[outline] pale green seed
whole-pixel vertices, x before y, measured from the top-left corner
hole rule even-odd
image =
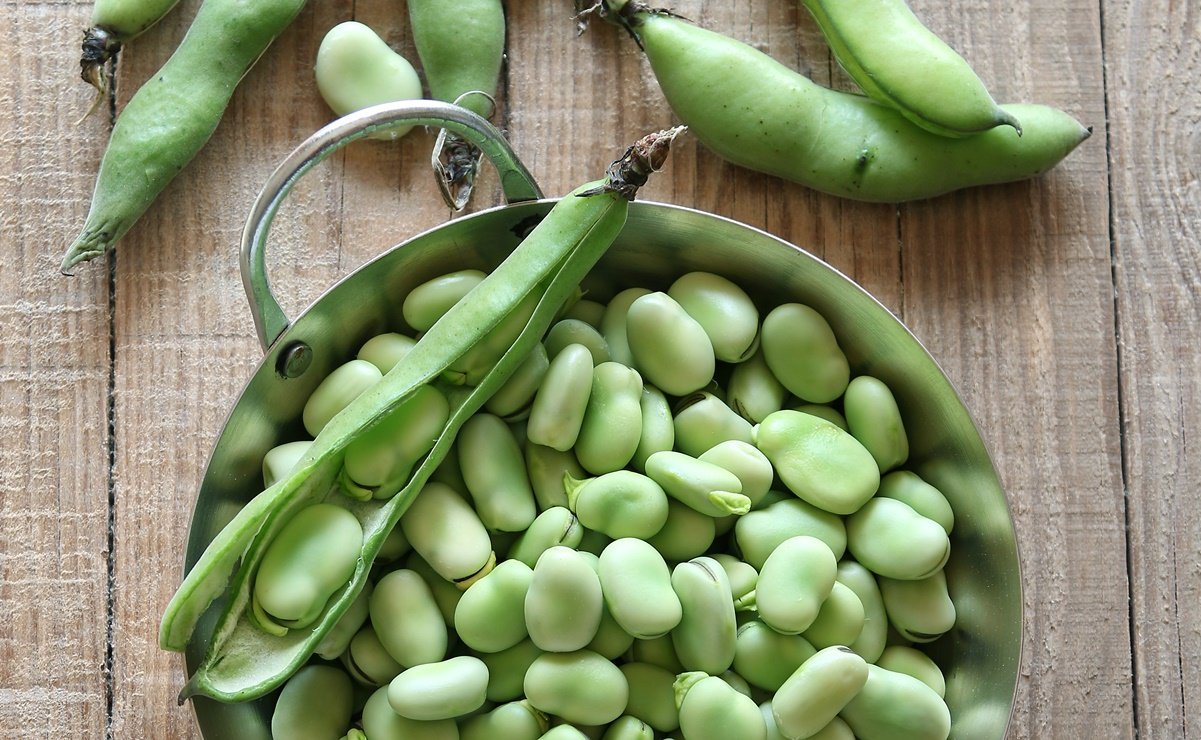
[[[849,365],[830,326],[818,312],[808,306],[790,302],[773,309],[764,319],[761,332],[761,343],[767,365],[782,385],[799,398],[814,403],[827,403],[841,397],[849,382]]]
[[[699,557],[679,564],[673,569],[671,581],[682,607],[682,618],[676,628],[670,633],[677,656],[685,669],[717,675],[729,669],[733,662],[735,652],[737,626],[729,582],[721,565],[711,558]]]
[[[638,718],[628,715],[624,715],[611,724],[602,736],[602,740],[654,740],[654,730],[647,724]]]
[[[397,714],[412,719],[426,721],[457,718],[478,709],[485,702],[488,679],[488,667],[476,657],[458,656],[444,661],[414,666],[403,671],[390,682],[388,689],[388,701]]]
[[[841,558],[846,548],[846,530],[842,519],[795,497],[788,493],[785,499],[753,511],[739,518],[734,527],[735,540],[744,559],[755,568],[761,569],[768,556],[780,543],[794,536],[807,535],[820,539],[828,546],[837,558]]]
[[[569,506],[584,527],[612,538],[632,537],[646,539],[661,531],[668,517],[668,498],[662,487],[649,477],[627,470],[619,470],[582,481],[568,479],[567,484]]]
[[[489,669],[489,681],[487,691],[487,700],[494,702],[508,702],[522,697],[524,693],[523,682],[528,669],[535,659],[544,652],[531,641],[527,639],[508,649],[495,653],[486,653],[479,656]]]
[[[669,732],[676,729],[679,725],[678,709],[675,704],[673,685],[676,674],[660,666],[643,662],[626,662],[619,666],[627,681],[629,688],[629,699],[625,711],[627,715],[636,717],[660,732]]]
[[[952,508],[943,493],[911,471],[894,471],[881,478],[878,496],[900,500],[907,504],[921,515],[938,522],[949,535],[954,528],[954,514]]]
[[[407,480],[413,467],[432,448],[444,429],[450,414],[449,402],[444,394],[432,386],[421,386],[377,424],[352,441],[345,451],[343,485],[366,494],[355,498],[388,498],[402,487],[401,482]]]
[[[400,520],[400,525],[415,551],[445,580],[459,582],[485,571],[495,558],[488,532],[471,506],[454,490],[442,483],[430,482],[423,488]]]
[[[927,577],[944,566],[949,556],[950,546],[948,535],[940,524],[919,514],[906,504],[896,499],[875,497],[846,520],[848,548],[857,561],[878,575],[896,579],[919,579]]]
[[[645,460],[656,452],[674,449],[675,442],[675,430],[670,405],[665,395],[660,390],[649,384],[644,384],[640,401],[641,420],[642,424],[637,447],[630,465],[638,472],[645,472]]]
[[[334,113],[341,116],[375,105],[394,101],[420,99],[423,93],[420,79],[409,61],[395,52],[370,28],[360,23],[349,21],[336,25],[325,34],[318,50],[314,70],[317,87],[322,97]],[[398,138],[410,131],[410,127],[390,127],[376,138]]]
[[[579,344],[587,348],[595,366],[610,361],[610,354],[607,342],[596,328],[582,320],[566,318],[557,322],[551,327],[543,341],[548,356],[551,360],[570,344]]]
[[[525,694],[531,705],[543,712],[580,725],[601,725],[613,721],[623,713],[627,704],[629,693],[626,679],[617,666],[599,654],[586,650],[572,652],[546,653],[534,660],[526,674],[524,684]]]
[[[614,617],[607,604],[602,605],[602,617],[596,635],[584,648],[611,660],[615,660],[628,651],[632,645],[635,638],[623,629]]]
[[[758,505],[767,494],[774,480],[774,471],[770,462],[764,454],[751,444],[740,440],[727,440],[712,447],[697,458],[703,462],[714,464],[735,474],[738,478],[742,487],[740,492],[750,500],[752,508]],[[733,526],[734,520],[729,523]]]
[[[766,725],[754,701],[734,689],[719,677],[698,672],[680,674],[675,684],[680,716],[680,729],[683,736],[689,740],[729,740],[734,737],[743,740],[766,740]]]
[[[754,566],[727,553],[719,553],[711,556],[724,568],[731,587],[731,594],[735,601],[736,608],[740,598],[754,591],[757,583],[758,573]]]
[[[787,635],[775,631],[760,619],[754,619],[740,625],[737,632],[735,655],[733,665],[735,671],[753,685],[761,689],[774,692],[807,660],[816,653],[816,649],[802,636],[797,634]]]
[[[679,451],[697,458],[716,445],[729,440],[736,440],[752,444],[754,440],[752,425],[728,406],[722,399],[707,390],[686,396],[676,405],[674,418],[675,444]]]
[[[533,576],[532,568],[518,560],[508,560],[498,564],[492,571],[474,583],[465,591],[456,608],[454,624],[458,636],[467,647],[480,652],[497,652],[514,646],[528,636],[524,614],[525,599]]]
[[[527,425],[527,436],[530,442],[566,452],[575,445],[582,425],[593,383],[593,363],[591,355],[584,346],[576,344],[567,346],[552,360],[534,399]]]
[[[949,596],[944,572],[940,570],[931,576],[917,580],[898,580],[882,577],[878,578],[881,595],[891,624],[901,636],[908,640],[921,643],[933,641],[953,627],[956,619],[956,608]]]
[[[669,635],[662,637],[646,640],[635,640],[630,649],[629,654],[630,660],[657,666],[671,673],[673,677],[684,670],[675,651],[674,644]]]
[[[664,293],[653,293],[636,298],[630,306],[626,316],[627,339],[634,361],[634,365],[646,380],[670,395],[683,396],[705,387],[712,381],[715,368],[715,359],[713,347],[703,327],[685,312],[677,302]]]
[[[556,546],[545,551],[536,562],[524,606],[526,622],[530,637],[537,646],[545,651],[566,652],[578,650],[586,646],[596,635],[602,615],[603,597],[599,578],[589,561],[580,553],[564,546]]]
[[[786,634],[797,634],[805,631],[815,620],[822,604],[830,594],[836,579],[837,560],[824,542],[813,537],[802,535],[783,541],[768,557],[760,570],[755,596],[760,618],[772,628]]]
[[[396,661],[402,665],[407,666],[438,662],[445,658],[449,642],[447,627],[429,586],[421,576],[413,570],[401,569],[385,574],[377,583],[370,600],[369,607],[372,623],[381,642]]]
[[[327,375],[310,395],[303,409],[302,416],[304,427],[311,436],[315,437],[334,416],[341,411],[363,392],[381,380],[383,376],[379,369],[369,362],[356,359],[343,364]]]
[[[601,321],[600,329],[609,347],[610,359],[632,367],[637,368],[628,344],[627,319],[629,308],[635,300],[651,292],[645,288],[631,288],[619,292],[607,305]]]
[[[799,412],[784,410],[769,415],[756,429],[754,443],[767,457],[786,486],[800,498],[831,513],[845,515],[857,511],[877,490],[879,483],[879,470],[872,456],[856,439],[833,424],[817,417]]]
[[[393,332],[374,336],[364,343],[356,355],[356,359],[364,360],[370,362],[378,368],[383,374],[387,374],[416,344],[416,340],[401,334]]]
[[[603,362],[594,368],[592,385],[580,430],[574,449],[577,459],[586,470],[595,475],[599,475],[622,469],[631,461],[637,448],[642,427],[641,406],[643,381],[637,372],[616,362]]]
[[[422,721],[414,720],[399,716],[392,708],[388,701],[388,687],[384,686],[375,691],[367,701],[363,710],[363,730],[369,740],[459,740],[458,728],[453,720]]]
[[[525,418],[530,412],[534,397],[549,367],[549,359],[542,344],[536,344],[526,359],[485,404],[485,410],[508,421]]]
[[[802,404],[791,408],[793,410],[819,417],[828,421],[843,430],[849,432],[849,428],[845,417],[836,409],[830,406],[823,404]]]
[[[462,740],[538,740],[548,728],[548,721],[546,715],[530,706],[525,700],[506,703],[486,713],[473,717],[462,724],[460,736]]]
[[[876,663],[886,646],[889,628],[888,620],[883,601],[875,576],[860,564],[853,561],[844,559],[838,565],[837,581],[851,589],[856,595],[864,609],[864,624],[859,636],[848,645],[870,663]]]
[[[859,692],[843,709],[840,715],[858,738],[865,740],[945,740],[950,734],[951,718],[947,706],[934,690],[918,679],[906,674],[890,671],[875,665],[869,665],[867,681]]]
[[[537,512],[533,491],[525,467],[523,453],[513,433],[502,419],[491,414],[481,413],[472,417],[462,426],[457,439],[458,456],[463,477],[481,522],[489,529],[512,532],[525,531],[535,519]]]
[[[690,272],[680,277],[670,286],[668,293],[704,330],[712,344],[716,359],[726,362],[739,363],[746,359],[757,347],[759,327],[759,313],[750,297],[738,286],[726,278],[707,272]]]
[[[367,620],[369,613],[369,599],[374,587],[368,581],[346,610],[313,651],[316,655],[327,660],[336,660],[347,650],[351,641]]]
[[[747,420],[754,423],[760,422],[769,414],[782,409],[788,392],[771,372],[767,365],[761,347],[751,357],[735,366],[731,374],[727,390],[726,401],[733,410]]]
[[[561,506],[554,506],[543,511],[525,532],[521,534],[508,552],[508,558],[520,561],[532,569],[543,552],[553,546],[561,545],[574,548],[579,545],[583,535],[583,529],[575,515],[568,508]]]
[[[414,288],[405,298],[402,304],[402,314],[407,324],[418,332],[426,331],[438,320],[486,277],[485,273],[474,269],[466,269],[445,274],[427,281]]]
[[[885,472],[902,464],[908,459],[909,449],[908,439],[896,400],[888,386],[882,380],[864,375],[852,379],[846,389],[843,401],[843,409],[850,432],[872,455],[876,461],[880,471]]]
[[[335,667],[319,665],[309,665],[301,668],[286,682],[277,700],[271,719],[271,732],[273,740],[324,740],[342,733],[350,724],[353,695],[351,680],[344,671]]]
[[[588,299],[580,299],[574,303],[564,312],[563,317],[569,319],[574,319],[582,321],[599,331],[606,308],[605,304]]]
[[[372,625],[368,622],[356,634],[343,654],[342,660],[347,670],[355,680],[369,686],[379,686],[387,683],[402,671],[403,667],[389,654],[380,641]]]
[[[750,499],[741,494],[741,482],[735,474],[714,464],[705,462],[676,451],[663,451],[650,456],[646,463],[647,476],[654,480],[670,496],[707,516],[716,517],[732,514],[746,514],[750,509]]]
[[[312,444],[311,440],[283,443],[268,451],[263,457],[263,479],[265,488],[269,488],[276,482],[289,474],[302,459]]]
[[[772,708],[777,727],[786,738],[806,738],[818,733],[834,719],[838,714],[862,689],[868,679],[868,664],[862,658],[844,645],[820,650],[797,669],[775,694],[772,700]]]
[[[663,527],[647,541],[658,550],[668,562],[680,562],[699,556],[708,550],[715,538],[715,520],[672,498],[668,499],[668,517]]]
[[[813,646],[819,649],[840,645],[845,646],[852,645],[862,631],[865,621],[865,609],[855,592],[845,585],[836,580],[829,595],[822,604],[817,616],[803,634]]]
[[[554,507],[567,507],[568,503],[564,481],[566,475],[579,480],[585,478],[586,474],[571,450],[562,451],[534,443],[528,441],[528,424],[527,427],[527,442],[524,446],[525,463],[538,507],[544,512]]]
[[[682,612],[680,601],[672,587],[671,574],[665,561],[654,547],[641,539],[626,537],[611,542],[602,552],[599,559],[599,577],[605,602],[614,618],[624,631],[636,638],[649,639],[666,634],[680,623]]]
[[[885,649],[876,664],[888,670],[907,674],[917,678],[934,690],[941,697],[945,697],[946,685],[944,676],[940,668],[928,655],[914,648],[900,645],[891,645]]]

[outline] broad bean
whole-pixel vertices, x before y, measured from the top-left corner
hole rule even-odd
[[[533,399],[549,367],[549,359],[543,344],[537,344],[526,359],[514,373],[486,403],[485,408],[488,412],[509,421],[525,418],[529,414]]]
[[[570,449],[563,451],[534,443],[529,440],[529,429],[527,424],[527,440],[524,446],[526,467],[538,506],[543,512],[554,507],[568,507],[565,483],[565,476],[581,480],[587,475]]]
[[[834,646],[820,650],[801,665],[777,691],[772,699],[772,710],[778,729],[787,738],[806,738],[818,733],[835,718],[838,714],[860,691],[868,680],[868,665],[864,659],[845,646]]]
[[[636,369],[637,367],[629,346],[627,321],[629,308],[635,300],[650,293],[648,289],[635,287],[623,290],[613,297],[606,306],[601,322],[600,329],[609,347],[610,359]]]
[[[950,545],[947,533],[938,523],[919,514],[906,504],[896,499],[875,497],[846,519],[848,547],[855,559],[877,575],[895,579],[923,579],[941,569],[949,557]]]
[[[329,631],[313,651],[316,655],[327,660],[337,660],[348,648],[351,641],[365,623],[369,615],[369,600],[374,588],[372,584],[368,582],[333,627]]]
[[[677,655],[671,635],[647,640],[634,640],[628,655],[632,661],[650,664],[668,671],[673,677],[685,670]]]
[[[662,487],[649,477],[629,470],[617,470],[582,481],[568,478],[565,483],[567,490],[569,506],[584,527],[612,538],[649,538],[659,532],[667,521],[669,508],[667,495]]]
[[[670,633],[673,646],[682,666],[688,671],[703,671],[712,675],[718,675],[729,669],[733,662],[736,648],[737,624],[729,583],[723,568],[713,558],[699,557],[676,565],[672,572],[671,583],[681,603],[682,615],[680,622]]]
[[[758,505],[767,494],[774,480],[774,471],[770,462],[764,454],[751,444],[738,440],[728,440],[715,445],[697,457],[700,461],[714,464],[735,474],[742,485],[740,493],[750,500],[752,508]]]
[[[768,557],[760,570],[755,592],[755,598],[760,618],[772,628],[784,634],[796,634],[806,631],[817,617],[823,602],[829,597],[836,578],[837,562],[829,547],[822,541],[805,534],[783,541]]]
[[[271,449],[264,455],[263,464],[263,473],[264,487],[268,488],[291,472],[304,457],[312,443],[311,441],[297,441],[279,445]]]
[[[410,719],[426,721],[452,719],[470,713],[484,704],[488,682],[488,668],[482,661],[472,656],[458,656],[439,662],[419,665],[404,670],[390,682],[387,693],[388,701],[397,714]]]
[[[450,405],[445,395],[433,386],[427,385],[418,389],[376,425],[347,445],[341,479],[343,490],[355,499],[386,498],[395,493],[409,477],[413,467],[434,445],[450,417]]]
[[[350,724],[352,710],[353,690],[349,676],[339,668],[321,665],[309,665],[302,668],[286,682],[276,702],[271,719],[271,732],[273,740],[325,740],[343,733]]]
[[[617,362],[602,362],[593,368],[592,384],[579,434],[574,448],[577,459],[586,470],[597,476],[622,469],[631,461],[637,449],[642,427],[641,408],[643,384],[642,379],[637,372]]]
[[[624,712],[629,698],[629,688],[624,676],[617,666],[599,654],[586,650],[571,652],[545,653],[534,660],[526,674],[524,682],[525,695],[532,706],[546,713],[580,725],[602,725],[614,720]]]
[[[737,608],[739,605],[739,599],[754,591],[758,576],[757,570],[751,565],[727,553],[718,553],[711,556],[724,568],[731,587],[731,594],[734,599]]]
[[[954,513],[944,494],[911,471],[894,471],[882,477],[877,496],[901,500],[923,516],[939,523],[949,535],[954,525]]]
[[[459,740],[459,732],[454,720],[420,721],[406,718],[399,715],[394,711],[388,701],[388,687],[384,686],[375,691],[368,699],[364,707],[362,718],[363,730],[369,740]]]
[[[936,663],[926,654],[912,647],[900,645],[892,645],[885,648],[876,664],[880,667],[888,670],[907,674],[917,678],[934,690],[941,697],[945,697],[946,685],[944,675]]]
[[[846,586],[855,593],[864,609],[864,620],[863,627],[858,636],[849,646],[870,663],[876,663],[886,646],[888,637],[888,620],[882,596],[875,576],[867,569],[853,560],[845,559],[839,562],[836,581]]]
[[[423,332],[429,329],[456,304],[485,279],[486,273],[476,269],[465,269],[444,274],[426,281],[415,287],[407,294],[402,303],[402,315],[408,325],[417,332]]]
[[[736,440],[752,444],[753,438],[752,425],[712,393],[704,391],[684,398],[676,406],[674,420],[676,447],[679,451],[697,458],[713,447],[725,441]]]
[[[315,437],[333,417],[347,407],[354,399],[381,380],[383,376],[377,367],[367,361],[355,359],[340,366],[330,373],[309,396],[302,413],[304,427],[309,434]]]
[[[391,656],[400,664],[407,667],[441,661],[446,657],[449,640],[447,627],[430,587],[421,575],[412,570],[400,569],[386,574],[377,582],[369,603],[371,622],[380,641]]]
[[[851,380],[844,394],[843,409],[850,432],[872,455],[882,473],[901,465],[908,459],[909,443],[896,399],[886,384],[874,377],[862,375]]]
[[[846,585],[835,580],[829,596],[824,600],[815,619],[803,633],[805,637],[815,648],[822,649],[838,645],[849,646],[857,639],[865,624],[865,609],[855,592]]]
[[[484,575],[496,562],[488,533],[478,515],[457,492],[442,483],[430,482],[422,489],[400,521],[400,526],[414,549],[441,577],[467,588],[472,579]]]
[[[538,740],[548,728],[548,721],[546,715],[532,707],[526,699],[503,704],[490,711],[467,720],[460,728],[460,737],[464,740],[495,740],[500,737],[509,740]]]
[[[674,562],[684,561],[699,556],[708,550],[715,538],[715,520],[711,517],[701,513],[673,498],[669,498],[667,519],[662,528],[647,541],[664,556],[667,561]]]
[[[670,571],[659,552],[641,538],[625,537],[610,543],[600,555],[598,573],[605,602],[616,621],[624,631],[638,639],[649,639],[666,634],[678,625],[682,616],[681,603],[672,586]]]
[[[870,454],[854,437],[823,419],[796,411],[783,410],[769,415],[756,429],[755,444],[767,457],[786,486],[800,498],[828,512],[843,515],[854,513],[873,496],[879,485],[879,469]]]
[[[343,664],[352,677],[359,683],[369,686],[380,686],[388,683],[403,670],[403,666],[396,661],[384,647],[371,624],[367,622],[353,638],[342,658]]]
[[[369,26],[353,21],[347,21],[338,24],[327,32],[318,49],[314,70],[318,90],[330,109],[339,117],[378,104],[402,100],[420,99],[422,95],[421,81],[411,63],[393,50]],[[372,136],[378,138],[400,138],[411,130],[411,126],[388,128]]]
[[[930,576],[917,580],[898,580],[882,577],[878,579],[881,594],[889,621],[901,636],[910,641],[921,643],[933,641],[953,627],[956,619],[956,608],[949,596],[944,572],[940,570]]]
[[[525,620],[531,640],[542,650],[565,653],[582,649],[595,637],[602,617],[603,595],[598,575],[583,554],[564,546],[554,546],[545,551],[535,565],[524,605]]]
[[[762,344],[765,363],[781,384],[797,397],[813,403],[829,403],[843,394],[849,384],[849,363],[827,321],[814,308],[798,303],[787,303],[776,307],[763,319]]]
[[[522,450],[513,433],[502,419],[491,414],[479,413],[463,424],[457,442],[459,463],[467,487],[481,521],[487,529],[511,532],[525,531],[535,519],[537,512],[533,491],[526,472]]]
[[[733,363],[743,362],[757,347],[759,324],[759,313],[750,297],[737,285],[728,279],[712,273],[698,271],[685,274],[672,283],[666,294],[703,328],[711,343],[717,360]]]
[[[518,699],[524,695],[523,682],[529,667],[544,652],[534,644],[532,640],[527,639],[508,649],[495,653],[484,653],[479,656],[488,668],[489,672],[487,699],[492,702],[508,702]]]
[[[680,727],[682,735],[689,740],[728,740],[733,737],[742,740],[766,740],[766,726],[757,706],[753,700],[734,689],[720,678],[697,670],[679,675],[674,685],[679,709]]]
[[[760,619],[752,619],[739,626],[737,633],[735,655],[733,663],[733,669],[755,687],[773,692],[778,690],[795,670],[816,653],[816,649],[802,635],[777,632]]]
[[[500,563],[490,572],[465,591],[456,608],[454,619],[455,631],[466,646],[480,652],[498,652],[512,647],[528,637],[524,613],[524,604],[533,576],[532,568],[518,560],[507,560]]]
[[[707,386],[713,379],[716,362],[712,345],[703,327],[674,300],[666,294],[659,292],[640,296],[631,303],[626,316],[627,339],[635,367],[648,381],[669,395],[684,396]]]
[[[742,417],[753,423],[759,423],[771,413],[781,410],[788,394],[787,390],[771,371],[766,362],[763,349],[760,345],[752,356],[734,367],[728,384],[726,401],[730,407]]]
[[[623,715],[609,725],[602,736],[601,740],[654,740],[655,736],[653,728],[642,720],[630,715]]]
[[[527,425],[527,436],[530,442],[566,452],[574,446],[580,433],[593,384],[593,359],[586,347],[577,344],[566,347],[552,360],[534,399]]]
[[[679,726],[679,716],[674,697],[673,686],[676,674],[655,664],[634,661],[621,664],[619,668],[626,679],[629,689],[629,699],[625,710],[626,714],[636,717],[660,732],[671,732]]]
[[[647,476],[659,484],[667,494],[699,512],[712,517],[723,516],[727,514],[745,514],[750,511],[751,500],[741,493],[741,482],[735,474],[714,464],[705,462],[676,451],[663,451],[651,455],[646,462]]]
[[[875,665],[869,665],[867,679],[862,688],[841,711],[840,715],[860,740],[945,740],[950,734],[951,720],[947,705],[936,692],[920,680],[909,675],[888,670]]]
[[[623,629],[614,617],[607,603],[602,606],[602,617],[596,635],[584,648],[611,660],[615,660],[630,650],[635,638]]]
[[[565,318],[553,325],[543,341],[548,357],[552,359],[563,349],[572,344],[580,344],[588,349],[592,357],[594,366],[610,361],[610,354],[606,340],[595,327],[581,320]]]
[[[662,391],[644,382],[640,401],[641,427],[637,446],[630,464],[637,472],[645,472],[645,463],[647,458],[656,452],[674,449],[675,442],[675,430],[670,405]]]
[[[841,559],[846,549],[846,531],[843,519],[791,495],[784,499],[753,511],[738,518],[734,528],[734,539],[745,561],[757,569],[761,569],[768,556],[784,541],[794,536],[807,535],[819,539],[827,545],[837,559]]]
[[[401,361],[416,344],[416,340],[398,333],[393,332],[377,335],[366,341],[356,355],[356,359],[370,362],[378,368],[382,374],[386,374]]]
[[[554,506],[543,511],[525,532],[524,531],[509,550],[508,557],[523,563],[532,569],[543,552],[554,546],[561,545],[573,548],[579,545],[583,535],[583,530],[578,519],[568,508],[561,506]]]

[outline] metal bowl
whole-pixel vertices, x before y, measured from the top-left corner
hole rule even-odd
[[[959,617],[953,630],[926,648],[944,670],[954,738],[1003,738],[1011,715],[1020,663],[1022,616],[1021,581],[1015,534],[1007,501],[981,436],[951,383],[928,352],[892,313],[842,273],[796,246],[745,224],[696,210],[655,202],[634,202],[622,234],[588,279],[599,298],[630,285],[664,288],[685,271],[702,270],[721,274],[750,290],[762,308],[794,300],[814,307],[830,322],[855,374],[870,374],[884,380],[896,395],[910,439],[910,468],[944,492],[955,510],[956,522],[946,576]],[[337,147],[390,122],[444,125],[490,146],[485,151],[502,172],[502,182],[510,201],[535,195],[537,188],[493,128],[470,114],[427,102],[383,105],[341,120],[317,133],[278,168],[254,208],[244,239],[243,274],[266,355],[232,410],[211,457],[193,513],[185,565],[190,569],[205,547],[246,501],[261,489],[261,457],[274,445],[304,437],[299,420],[304,402],[322,377],[353,354],[366,338],[402,325],[398,297],[430,277],[466,267],[489,269],[505,257],[555,201],[517,202],[460,218],[407,240],[337,283],[292,322],[282,314],[266,280],[262,252],[272,214],[298,176]],[[205,738],[270,738],[271,697],[239,706],[193,698],[197,720]],[[215,617],[215,606],[199,627],[186,655],[189,673],[198,665]]]

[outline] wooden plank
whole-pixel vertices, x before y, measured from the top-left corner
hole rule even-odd
[[[960,193],[901,207],[906,319],[957,384],[992,450],[1014,512],[1024,575],[1025,631],[1023,669],[1011,737],[1131,737],[1130,652],[1126,615],[1126,561],[1117,418],[1112,295],[1106,224],[1104,112],[1097,7],[1084,2],[1003,6],[987,3],[949,4],[923,0],[914,4],[915,12],[968,58],[999,100],[1029,100],[1057,105],[1097,128],[1097,134],[1050,174],[1035,181]]]
[[[57,272],[61,255],[85,216],[91,177],[109,128],[103,113],[75,126],[92,96],[78,77],[78,40],[87,11],[83,4],[5,4],[0,7],[0,25],[20,41],[9,52],[0,85],[0,247],[5,260],[0,276],[0,416],[4,439],[0,452],[0,662],[0,735],[18,732],[27,736],[102,737],[105,731],[109,687],[106,664],[109,501],[107,403],[109,380],[109,330],[108,271],[104,262],[79,277],[67,278]]]
[[[1167,2],[1135,3],[1117,0],[1103,3],[1109,132],[1114,266],[1119,339],[1124,480],[1128,510],[1132,642],[1134,646],[1135,714],[1140,738],[1197,737],[1201,729],[1201,617],[1195,607],[1201,600],[1201,505],[1196,494],[1201,481],[1201,459],[1194,442],[1201,433],[1201,378],[1196,337],[1201,336],[1201,270],[1197,246],[1201,239],[1201,154],[1195,134],[1201,121],[1201,96],[1193,82],[1201,71],[1201,17],[1195,4]]]

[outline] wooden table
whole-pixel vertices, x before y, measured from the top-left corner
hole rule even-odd
[[[999,99],[1051,102],[1094,127],[1093,137],[1052,173],[1030,182],[979,189],[897,207],[846,202],[729,166],[689,139],[642,196],[731,216],[808,248],[866,286],[914,330],[957,384],[993,453],[1013,508],[1025,575],[1024,659],[1011,737],[1201,737],[1201,452],[1201,385],[1197,346],[1201,324],[1201,92],[1201,17],[1195,3],[1127,0],[951,3],[914,0],[917,14],[968,58]],[[90,93],[76,77],[77,41],[90,13],[89,3],[6,0],[0,8],[10,47],[0,81],[0,429],[0,735],[141,738],[197,735],[190,708],[175,706],[183,662],[155,647],[159,614],[180,579],[183,537],[212,440],[261,355],[242,293],[235,252],[248,206],[274,163],[331,116],[315,93],[310,70],[323,33],[338,21],[357,18],[416,62],[403,1],[312,2],[244,80],[212,141],[111,255],[64,278],[57,270],[62,251],[80,226],[113,115],[177,45],[200,2],[189,0],[121,56],[113,103],[77,125]],[[568,0],[509,0],[509,56],[500,122],[547,193],[556,195],[597,174],[634,137],[674,123],[645,62],[629,39],[603,23],[577,39]],[[293,314],[333,281],[406,236],[451,218],[434,191],[427,164],[431,135],[418,131],[398,144],[356,143],[304,182],[281,212],[273,242],[272,275]],[[676,6],[686,16],[754,44],[822,83],[848,87],[807,14],[786,0],[688,1]],[[480,207],[499,202],[490,174],[475,196]]]

